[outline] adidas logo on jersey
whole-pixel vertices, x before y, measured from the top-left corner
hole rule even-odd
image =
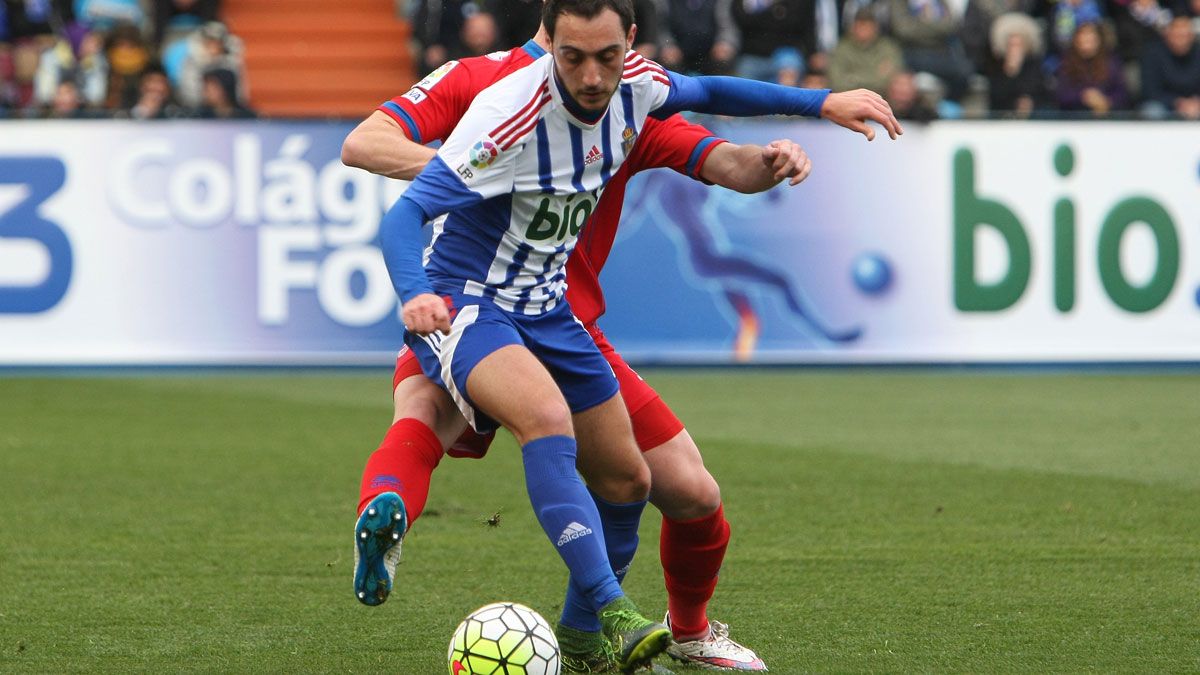
[[[589,166],[595,162],[604,159],[604,153],[597,148],[594,144],[591,149],[585,157],[584,164]]]
[[[565,528],[557,541],[557,546],[561,547],[570,542],[593,533],[592,529],[584,526],[577,522],[573,521]]]

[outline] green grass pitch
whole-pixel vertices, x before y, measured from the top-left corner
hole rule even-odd
[[[943,371],[722,371],[645,372],[687,423],[721,484],[734,535],[711,612],[778,672],[1179,672],[1200,670],[1200,376],[1193,372],[1158,374],[1007,374]],[[505,435],[485,461],[445,459],[435,478],[428,510],[406,540],[398,590],[382,608],[361,607],[351,596],[352,525],[360,471],[390,420],[389,372],[276,373],[24,378],[0,378],[0,672],[445,672],[446,643],[460,618],[491,600],[520,600],[555,620],[566,575],[528,508],[515,444]],[[657,558],[658,516],[649,509],[642,526],[642,547],[626,586],[647,612],[659,616],[666,605]],[[484,522],[498,511],[499,527]]]

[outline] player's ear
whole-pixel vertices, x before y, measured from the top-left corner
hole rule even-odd
[[[632,23],[627,35],[626,46],[627,51],[631,49],[635,43],[635,40],[637,32],[637,25]]]

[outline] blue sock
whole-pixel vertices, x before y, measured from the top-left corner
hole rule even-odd
[[[588,489],[596,505],[602,521],[608,558],[618,582],[622,582],[632,562],[638,546],[638,530],[641,516],[646,504],[645,500],[624,504],[616,504],[603,499]],[[572,577],[569,583],[561,617],[561,624],[591,632],[602,630],[596,614],[600,606],[592,606],[583,590]]]
[[[574,438],[567,436],[548,436],[528,442],[522,448],[527,490],[535,513],[546,534],[568,567],[572,584],[577,585],[582,596],[590,607],[601,607],[623,595],[605,551],[605,535],[597,507],[576,471],[576,444]]]

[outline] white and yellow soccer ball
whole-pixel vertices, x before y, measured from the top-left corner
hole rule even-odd
[[[459,624],[450,642],[448,653],[449,675],[559,675],[561,670],[559,646],[552,629],[545,619],[532,609],[517,603],[501,602],[487,605],[474,611]]]

